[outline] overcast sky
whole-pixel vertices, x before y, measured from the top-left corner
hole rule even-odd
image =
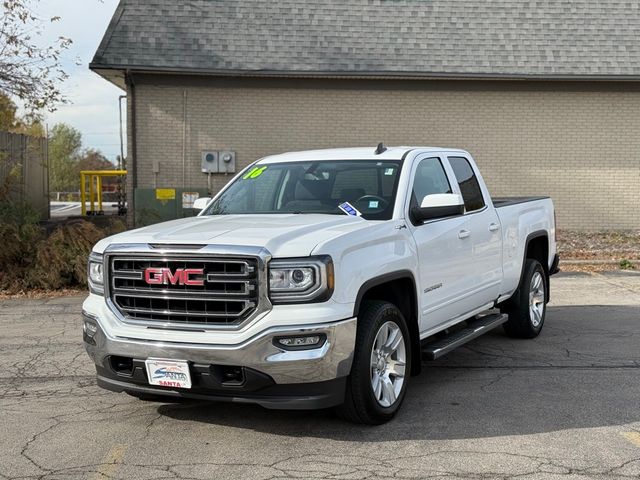
[[[119,128],[118,99],[124,92],[88,69],[88,64],[92,59],[118,3],[118,0],[42,0],[36,5],[41,18],[48,18],[60,15],[61,21],[46,26],[45,40],[55,38],[61,35],[72,38],[73,42],[69,50],[65,52],[63,62],[65,70],[70,76],[63,86],[63,91],[71,103],[60,107],[55,113],[45,116],[50,129],[55,123],[65,122],[82,131],[84,147],[92,147],[100,150],[113,162],[120,151]]]

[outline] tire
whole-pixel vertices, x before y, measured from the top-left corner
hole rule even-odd
[[[377,425],[384,423],[392,419],[399,409],[404,399],[411,370],[411,344],[408,327],[402,314],[397,307],[390,303],[381,301],[371,301],[364,304],[358,316],[357,332],[353,363],[347,382],[345,402],[337,408],[337,413],[341,418],[354,423]],[[400,343],[397,342],[397,335],[401,335]],[[391,351],[393,343],[396,349]]]
[[[512,298],[507,301],[501,310],[509,316],[509,320],[504,325],[504,330],[508,336],[515,338],[533,339],[539,335],[543,327],[546,314],[546,295],[549,283],[548,278],[542,265],[536,259],[526,259],[523,277],[519,286]]]

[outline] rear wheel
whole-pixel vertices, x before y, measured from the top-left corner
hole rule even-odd
[[[351,422],[375,425],[383,423],[391,419],[398,411],[404,398],[411,369],[411,344],[407,325],[402,313],[391,303],[379,301],[366,302],[358,318],[358,324],[355,351],[351,373],[348,379],[345,403],[337,408],[338,415]]]
[[[509,319],[504,325],[505,332],[511,337],[528,339],[537,337],[542,329],[546,314],[546,303],[548,283],[548,278],[540,262],[534,259],[526,259],[524,274],[520,285],[514,294],[501,309],[504,313],[508,313]]]

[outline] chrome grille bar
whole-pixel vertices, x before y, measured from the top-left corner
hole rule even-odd
[[[107,264],[109,279],[109,299],[125,320],[152,326],[158,325],[203,326],[210,328],[239,325],[255,312],[260,301],[259,258],[225,258],[221,256],[165,255],[113,255],[109,256]],[[188,284],[179,274],[185,270],[189,270]],[[146,269],[154,269],[151,273],[144,274]]]
[[[206,317],[211,317],[224,318],[230,315],[229,314],[188,311],[163,310],[144,308],[128,308],[126,312],[135,313],[140,313],[153,315],[155,314],[173,316],[183,316]],[[256,307],[252,302],[246,302],[243,310],[233,316],[238,317],[242,315],[250,308]]]

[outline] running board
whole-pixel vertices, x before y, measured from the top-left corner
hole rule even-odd
[[[468,326],[460,330],[456,331],[422,347],[423,358],[427,360],[436,360],[460,346],[484,334],[507,321],[509,317],[505,314],[496,313],[483,316],[468,322]]]

